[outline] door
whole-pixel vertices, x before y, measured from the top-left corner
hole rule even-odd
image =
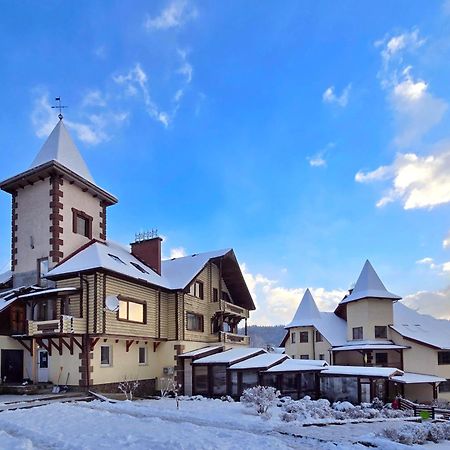
[[[38,374],[38,382],[48,382],[49,374],[48,367],[49,363],[48,354],[47,350],[41,349],[39,349],[38,352],[37,364],[38,364],[37,370]]]
[[[186,358],[184,361],[184,395],[191,396],[192,394],[192,370],[191,359]]]
[[[10,316],[11,330],[12,334],[25,334],[25,309],[24,305],[12,305],[10,309]]]
[[[360,384],[361,396],[361,402],[364,402],[369,403],[371,400],[371,384],[369,383],[362,383]]]
[[[23,350],[1,350],[1,373],[2,381],[8,383],[21,382],[23,379]]]

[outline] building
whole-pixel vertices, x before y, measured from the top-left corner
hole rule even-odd
[[[254,304],[232,248],[161,261],[161,238],[152,234],[141,235],[128,247],[107,241],[107,210],[118,201],[114,196],[96,184],[87,166],[61,119],[42,147],[29,169],[0,183],[0,188],[12,196],[11,271],[0,276],[0,325],[1,377],[4,383],[16,383],[28,378],[34,382],[59,382],[86,389],[117,390],[117,384],[125,379],[139,379],[141,388],[149,392],[155,389],[155,380],[174,375],[183,380],[183,367],[177,367],[177,354],[213,344],[226,348],[249,345],[248,336],[237,333],[238,323],[246,323]]]
[[[321,312],[308,289],[304,295],[291,323],[286,326],[287,332],[282,344],[287,354],[293,358],[326,360],[329,364],[339,366],[394,368],[405,373],[401,377],[394,373],[382,378],[391,380],[390,384],[379,382],[378,387],[371,387],[367,380],[368,387],[360,387],[364,392],[359,394],[359,398],[367,398],[365,392],[380,393],[387,398],[399,393],[412,400],[425,401],[438,397],[450,400],[450,322],[418,313],[402,304],[401,297],[388,291],[370,263],[366,261],[354,288],[340,302],[334,312]],[[352,376],[362,379],[370,379],[361,370],[353,369]],[[386,393],[382,390],[389,388],[390,392]],[[374,374],[371,379],[376,383]]]

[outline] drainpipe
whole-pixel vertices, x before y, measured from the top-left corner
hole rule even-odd
[[[90,372],[89,367],[90,369],[89,350],[89,293],[89,284],[88,280],[85,276],[80,273],[80,279],[82,283],[85,283],[86,287],[86,324],[85,343],[86,347],[85,348],[85,353],[86,379],[86,387],[89,391],[90,383]],[[82,288],[82,297],[83,297],[84,291]]]

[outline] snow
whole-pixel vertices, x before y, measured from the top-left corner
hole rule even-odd
[[[320,360],[311,360],[291,359],[287,359],[280,364],[279,364],[268,369],[267,372],[285,372],[296,371],[300,372],[315,371],[319,371],[328,365],[326,361]]]
[[[325,375],[346,375],[355,376],[378,377],[389,378],[395,375],[400,375],[404,373],[400,370],[395,368],[383,367],[375,367],[353,366],[342,366],[334,365],[332,366],[327,366],[321,373]]]
[[[401,450],[411,448],[377,436],[386,428],[399,427],[407,423],[404,419],[376,420],[354,423],[342,421],[340,425],[314,426],[305,427],[303,422],[284,423],[280,419],[281,408],[272,408],[272,418],[264,420],[252,410],[237,402],[229,403],[218,400],[182,401],[178,411],[174,399],[126,401],[112,404],[100,401],[56,404],[35,408],[4,412],[0,416],[0,450],[24,449],[28,450],[49,449],[74,450],[90,450],[117,449],[142,450],[146,449],[159,450],[174,448],[194,450],[219,449],[223,450],[267,448],[276,449],[300,448],[306,450],[367,450],[367,443],[374,445],[381,450]],[[433,450],[447,448],[448,443],[433,444]]]
[[[405,384],[429,383],[437,383],[446,381],[446,378],[439,377],[432,375],[420,374],[407,372],[400,376],[393,376],[390,380]]]
[[[21,295],[20,295],[16,298],[20,299],[24,299],[25,298],[38,296],[62,292],[75,291],[78,289],[74,287],[66,287],[64,288],[54,288],[42,290],[39,290],[39,291]]]
[[[291,323],[285,327],[288,328],[299,326],[312,326],[315,321],[320,319],[320,312],[311,293],[307,288],[301,300],[297,310]]]
[[[401,297],[388,291],[380,279],[370,262],[367,259],[366,261],[356,283],[350,295],[343,299],[339,304],[343,304],[358,300],[365,298],[382,298],[395,300],[399,300]]]
[[[450,321],[443,319],[438,319],[428,315],[421,314],[406,306],[400,303],[394,303],[394,324],[390,327],[404,337],[425,343],[441,349],[450,349]]]
[[[348,344],[349,345],[338,347],[333,348],[332,351],[341,351],[364,350],[383,350],[402,349],[406,349],[409,347],[393,344],[392,342],[384,344],[383,343],[363,344],[359,344],[359,345],[354,342],[349,341]]]
[[[184,357],[188,358],[192,357],[196,357],[209,352],[214,352],[214,351],[218,352],[224,347],[222,346],[208,346],[210,347],[205,347],[190,351],[179,355],[179,357]]]
[[[55,127],[41,148],[39,152],[33,161],[30,168],[34,168],[50,161],[55,161],[94,184],[95,182],[85,162],[64,125],[63,121],[61,119]]]
[[[0,274],[0,285],[5,283],[9,281],[12,277],[12,272],[9,270]]]
[[[155,271],[133,256],[126,247],[110,241],[104,242],[93,242],[88,246],[48,272],[47,277],[56,276],[94,269],[102,268],[114,272],[158,286],[164,287],[168,289],[184,289],[203,268],[211,258],[221,257],[228,253],[230,249],[204,253],[170,260],[162,261],[162,272],[159,276]],[[144,271],[139,270],[135,265],[141,267]]]
[[[232,364],[241,360],[242,359],[246,359],[256,355],[260,353],[267,353],[265,349],[259,348],[250,348],[245,347],[241,348],[235,348],[218,353],[196,360],[191,364]]]
[[[271,366],[279,363],[288,358],[290,358],[286,355],[283,355],[271,353],[264,353],[232,365],[228,368],[231,370],[252,369],[263,369],[271,367]]]

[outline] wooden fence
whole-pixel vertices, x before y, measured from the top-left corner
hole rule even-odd
[[[425,419],[430,418],[434,420],[437,415],[446,420],[450,420],[450,410],[448,409],[437,408],[432,406],[417,404],[405,399],[400,399],[399,406],[401,410],[413,410],[415,417],[421,417]]]

